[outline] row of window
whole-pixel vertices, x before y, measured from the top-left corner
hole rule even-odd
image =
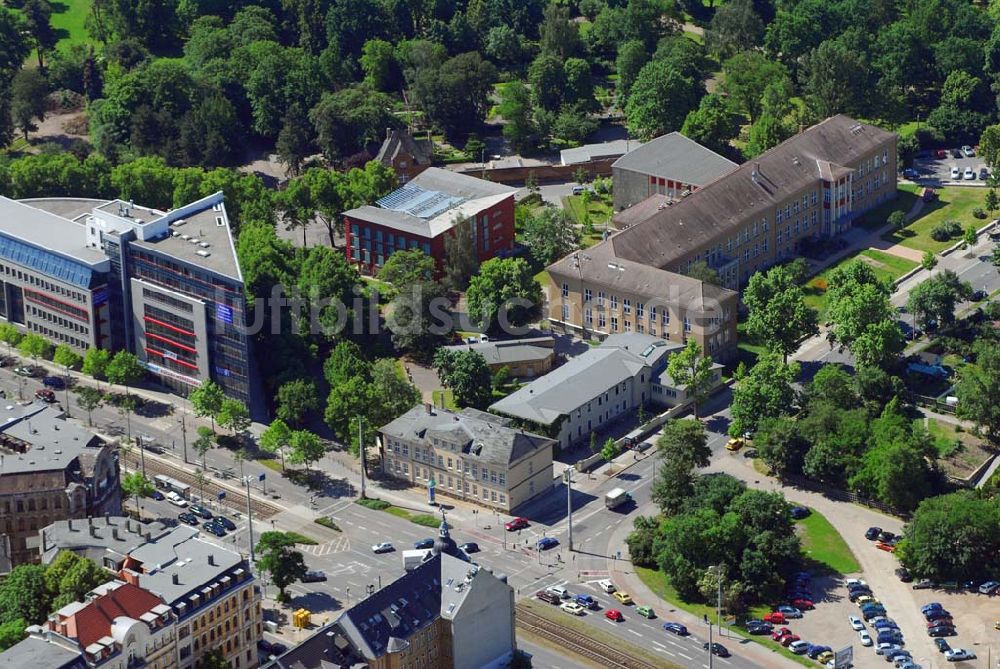
[[[28,272],[24,272],[11,266],[4,265],[0,267],[0,272],[8,276],[15,277],[22,282],[68,298],[83,304],[87,304],[88,300],[87,294],[79,291],[70,289],[60,285],[52,283],[34,274]]]
[[[33,321],[27,324],[27,328],[31,331],[44,336],[52,340],[60,343],[64,343],[74,348],[81,349],[87,349],[89,346],[89,342],[66,334],[60,331],[53,330]]]
[[[484,502],[507,504],[507,497],[505,493],[476,484],[458,477],[448,476],[435,476],[434,472],[425,467],[413,466],[414,479],[421,481],[428,481],[433,477],[440,487],[445,490],[465,494],[477,498],[481,496]],[[408,476],[405,464],[391,458],[388,463],[389,470]]]
[[[418,462],[425,462],[442,470],[453,470],[475,479],[482,478],[483,481],[488,481],[502,487],[506,487],[506,477],[505,472],[492,470],[484,466],[480,469],[479,465],[461,459],[436,455],[431,448],[423,449],[414,445],[413,452],[413,459]],[[408,456],[409,452],[408,445],[393,441],[389,447],[396,455]]]
[[[83,336],[89,336],[89,328],[75,320],[68,319],[43,309],[40,309],[31,305],[27,305],[26,310],[29,315],[49,322],[53,324],[78,333]]]
[[[193,313],[193,304],[176,298],[170,295],[157,291],[151,290],[147,288],[143,288],[142,292],[144,298],[154,300],[189,313]]]

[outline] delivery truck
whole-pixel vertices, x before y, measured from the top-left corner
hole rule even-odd
[[[616,488],[606,494],[605,501],[606,509],[615,509],[622,505],[632,500],[631,494],[621,488]]]

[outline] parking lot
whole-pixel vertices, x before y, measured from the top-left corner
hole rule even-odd
[[[979,179],[980,170],[985,167],[985,162],[979,156],[967,157],[956,157],[952,154],[959,149],[947,149],[947,157],[926,156],[922,157],[918,156],[913,163],[913,167],[917,172],[917,177],[913,180],[921,182],[952,183],[962,182],[967,184],[982,183]],[[976,178],[972,180],[961,178],[967,168],[971,168]],[[959,171],[960,178],[956,180],[951,177],[951,170],[955,166]]]

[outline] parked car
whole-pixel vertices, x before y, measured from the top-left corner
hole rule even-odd
[[[961,147],[961,152],[964,157],[974,157],[975,153],[974,149],[970,145],[965,145]]]
[[[773,630],[773,625],[766,622],[757,620],[755,621],[748,622],[746,628],[749,634],[754,635],[761,635],[770,634]]]
[[[162,492],[154,489],[149,495],[149,497],[155,500],[160,501],[166,500]]]
[[[546,590],[542,590],[535,593],[536,598],[551,604],[561,604],[561,598],[557,595]]]
[[[801,610],[811,610],[815,609],[815,605],[813,601],[809,599],[798,597],[790,601],[791,605]]]
[[[377,554],[391,552],[395,550],[393,545],[389,542],[381,542],[371,546],[372,551]]]
[[[929,637],[941,637],[954,636],[957,634],[956,629],[952,626],[938,626],[930,628],[927,632]]]
[[[825,664],[834,660],[835,655],[832,651],[826,651],[817,656],[816,660],[821,664]]]
[[[878,645],[885,643],[902,645],[903,641],[903,635],[897,630],[887,630],[878,633],[875,640]]]
[[[805,654],[808,650],[810,646],[809,642],[801,640],[797,640],[789,644],[788,647],[790,651],[798,655]]]
[[[612,581],[608,579],[604,579],[599,581],[598,582],[598,586],[606,593],[615,593],[616,587]]]
[[[865,533],[865,538],[872,541],[876,540],[879,536],[882,531],[880,527],[870,527]]]
[[[763,616],[763,620],[772,624],[779,625],[785,624],[787,622],[786,617],[781,613],[776,611],[770,613]]]
[[[800,506],[793,506],[790,510],[790,514],[793,519],[803,519],[810,515],[810,512],[808,508]]]
[[[53,391],[49,389],[37,389],[34,394],[35,398],[47,403],[51,404],[56,402],[56,397]]]
[[[327,580],[325,572],[318,570],[311,570],[306,572],[300,580],[302,583],[323,582]]]
[[[913,581],[912,576],[906,567],[901,567],[896,569],[894,573],[901,582],[907,583]]]
[[[628,605],[633,603],[631,596],[626,592],[621,591],[617,591],[613,593],[613,597],[622,604]]]
[[[620,622],[624,621],[624,617],[620,611],[616,609],[608,609],[604,614],[607,619],[616,622]]]
[[[870,624],[876,631],[893,630],[899,630],[898,626],[891,618],[877,618],[872,620]]]
[[[680,636],[686,636],[689,634],[688,630],[685,625],[675,622],[666,622],[661,626],[664,630]]]
[[[788,619],[793,619],[802,618],[803,616],[802,612],[799,609],[792,606],[783,605],[777,607],[777,611],[781,613]]]
[[[944,653],[951,649],[949,643],[945,639],[941,638],[935,638],[934,642],[939,652]]]
[[[507,522],[504,526],[507,531],[513,531],[523,529],[529,527],[530,523],[526,519],[521,517],[517,517]]]
[[[978,175],[980,180],[987,180],[989,177],[989,171],[986,167],[982,167],[979,171],[979,175]]]
[[[864,630],[865,626],[863,622],[856,616],[849,616],[849,622],[853,630]]]
[[[921,613],[925,615],[929,613],[934,610],[943,610],[943,605],[938,602],[931,602],[921,607]]]
[[[877,607],[862,612],[862,617],[866,620],[870,620],[875,617],[884,616],[886,612],[883,607]]]
[[[214,519],[216,523],[223,527],[229,531],[234,531],[238,528],[235,523],[229,519],[225,517],[220,515],[216,515]]]
[[[892,532],[884,530],[878,534],[877,540],[883,542],[889,542],[897,536]]]
[[[844,585],[849,589],[859,587],[869,587],[866,581],[859,579],[851,578],[844,581]]]
[[[271,655],[273,646],[270,642],[264,639],[260,639],[257,644],[259,650],[267,655]]]
[[[936,608],[928,611],[924,613],[925,619],[929,621],[937,619],[946,618],[950,618],[951,616],[950,612],[943,608]]]
[[[950,662],[954,662],[975,659],[976,655],[973,652],[963,648],[955,648],[944,653],[945,659]]]
[[[935,583],[930,579],[925,578],[921,579],[912,585],[913,590],[927,589],[935,588]]]
[[[14,373],[20,376],[27,377],[31,377],[35,376],[35,371],[32,367],[20,366],[14,369]]]
[[[571,598],[571,594],[565,586],[558,585],[554,586],[551,586],[547,588],[548,591],[554,594],[562,599],[567,599]]]
[[[823,645],[814,644],[810,644],[806,654],[811,659],[816,659],[823,653],[828,651],[832,651],[831,647]]]
[[[568,602],[564,602],[560,607],[562,611],[575,615],[580,616],[585,614],[586,610],[581,606],[574,602],[570,601]]]
[[[169,491],[166,495],[167,501],[172,504],[179,507],[184,508],[188,506],[188,502],[175,491]]]
[[[858,598],[857,598],[855,603],[860,607],[864,607],[866,605],[871,603],[878,604],[881,602],[872,595],[864,595]]]
[[[425,538],[414,542],[414,549],[420,550],[433,548],[434,542],[434,538]]]
[[[47,376],[43,378],[42,382],[44,386],[57,390],[61,390],[65,388],[65,382],[63,378],[56,376]]]
[[[912,663],[912,656],[910,652],[904,649],[902,649],[885,654],[886,660],[893,663],[897,667],[908,661]]]
[[[547,550],[554,547],[558,545],[559,543],[558,539],[551,537],[543,537],[537,541],[537,550]]]
[[[858,632],[861,645],[867,647],[873,646],[873,641],[868,631],[863,629]]]
[[[919,177],[919,173],[916,169],[912,168],[905,168],[902,172],[903,177],[910,180],[915,179]]]
[[[745,440],[739,437],[735,437],[728,440],[725,447],[728,451],[733,452],[737,451],[745,445]]]
[[[744,458],[756,458],[758,454],[757,450],[753,448],[745,449],[742,454]]]
[[[1000,589],[1000,582],[991,580],[986,582],[979,586],[979,594],[990,595],[996,594],[998,589]]]
[[[867,588],[859,588],[849,592],[849,599],[851,602],[855,602],[860,598],[868,596],[872,596],[872,591]]]
[[[897,650],[901,650],[901,646],[897,644],[885,643],[876,645],[875,650],[876,654],[884,656],[888,653],[890,653]]]
[[[800,640],[799,636],[793,633],[785,636],[778,642],[782,645],[786,647],[795,642]]]
[[[952,157],[956,158],[960,158],[964,157],[960,149],[956,148],[957,149],[952,149],[951,152]]]
[[[205,521],[202,525],[203,529],[214,535],[219,537],[223,537],[227,534],[224,528],[211,521]]]
[[[782,627],[772,632],[771,637],[773,641],[779,641],[785,637],[792,634],[792,631],[786,627]]]
[[[970,167],[966,167],[963,174],[963,180],[976,180],[976,174],[974,170]]]
[[[640,605],[635,608],[635,612],[640,615],[648,619],[652,619],[656,617],[653,608],[647,605]]]
[[[480,551],[478,544],[474,542],[467,542],[458,546],[463,551],[468,554],[476,553]]]
[[[952,166],[950,172],[950,180],[960,180],[960,172],[957,166]]]
[[[284,654],[288,651],[288,647],[284,644],[279,642],[272,642],[272,656],[279,656]]]
[[[894,543],[879,541],[876,544],[876,548],[887,552],[891,553],[895,552],[896,548]]]
[[[574,599],[579,604],[589,609],[595,610],[599,608],[599,602],[594,597],[587,594],[577,594]]]
[[[943,616],[941,617],[928,619],[926,626],[928,630],[929,629],[934,627],[943,626],[954,626],[953,619],[949,616]]]
[[[195,514],[205,519],[212,519],[213,515],[208,509],[198,504],[192,504],[190,507],[190,511]]]
[[[711,645],[711,654],[721,657],[729,657],[730,655],[729,651],[721,644],[714,642]],[[710,645],[707,642],[703,644],[703,649],[708,650]]]
[[[197,526],[199,522],[198,518],[193,514],[189,512],[183,512],[178,515],[178,519],[186,524],[193,526]]]

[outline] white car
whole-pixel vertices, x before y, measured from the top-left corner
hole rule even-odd
[[[901,645],[889,643],[879,643],[875,650],[877,655],[884,655],[888,653],[902,649]]]
[[[963,178],[966,180],[976,180],[976,175],[974,171],[971,167],[967,167],[964,172]]]
[[[862,620],[856,616],[849,616],[849,621],[851,626],[853,630],[857,631],[866,630],[865,626]]]
[[[953,180],[957,180],[961,178],[959,168],[956,166],[952,166],[950,172],[950,178]]]
[[[961,147],[962,154],[966,157],[974,157],[975,153],[974,149],[970,145],[965,145]]]
[[[798,655],[805,654],[808,650],[812,644],[806,641],[802,640],[792,642],[787,648],[792,652]]]
[[[603,579],[598,582],[598,586],[606,593],[612,593],[616,591],[616,587],[613,582],[609,579]]]
[[[867,582],[861,579],[850,578],[845,580],[844,584],[846,587],[859,586],[868,586]]]
[[[858,632],[861,645],[867,647],[873,646],[873,641],[868,631],[863,629]]]
[[[175,491],[170,491],[165,496],[168,502],[176,506],[183,508],[188,506],[188,502]]]
[[[975,653],[963,648],[957,648],[945,652],[945,659],[949,662],[954,662],[975,659],[976,657]]]
[[[585,614],[585,610],[583,606],[574,602],[564,602],[560,607],[563,611],[575,615],[580,616]]]
[[[389,542],[380,542],[382,543],[375,544],[371,546],[372,551],[377,554],[391,552],[395,550],[393,545]]]
[[[551,586],[546,589],[547,591],[557,596],[561,599],[567,599],[571,597],[570,593],[566,587],[562,586]]]

